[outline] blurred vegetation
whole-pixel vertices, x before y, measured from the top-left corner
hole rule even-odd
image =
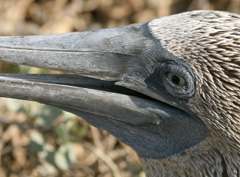
[[[62,111],[56,108],[35,103],[10,99],[0,99],[0,177],[23,177],[27,176],[36,177],[132,177],[144,177],[137,155],[130,148],[116,140],[114,137],[105,132],[90,126],[84,121],[71,114]],[[223,10],[240,13],[240,0],[0,0],[0,35],[52,34],[60,33],[126,25],[132,23],[147,21],[153,18],[186,11],[198,9],[210,9]],[[1,72],[18,72],[45,73],[49,71],[42,69],[16,66],[5,63],[0,63],[0,68]]]

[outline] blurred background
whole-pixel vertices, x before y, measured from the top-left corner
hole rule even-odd
[[[56,108],[39,104],[34,102],[30,102],[1,98],[0,101],[0,177],[144,177],[138,156],[127,146],[118,141],[112,136],[89,125],[84,121],[69,113],[64,112]],[[240,0],[0,0],[0,35],[52,34],[93,29],[126,25],[130,23],[144,22],[154,18],[171,14],[198,9],[215,9],[240,13]],[[47,73],[47,70],[29,67],[11,65],[6,63],[0,63],[0,72],[9,72]],[[58,73],[58,71],[50,71],[54,73]]]

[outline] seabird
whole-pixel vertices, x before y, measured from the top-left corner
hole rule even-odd
[[[130,25],[123,27],[84,32],[69,33],[57,35],[0,37],[0,60],[13,63],[66,71],[71,74],[48,75],[14,74],[0,74],[0,96],[28,100],[32,100],[55,106],[80,116],[96,127],[107,130],[119,139],[134,148],[141,158],[148,177],[240,177],[240,16],[232,13],[216,11],[192,11],[156,19],[146,23]]]

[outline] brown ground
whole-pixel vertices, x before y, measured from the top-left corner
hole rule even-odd
[[[137,155],[128,147],[120,143],[113,137],[105,132],[100,131],[90,126],[85,122],[68,113],[64,113],[56,108],[46,106],[35,103],[5,99],[0,99],[0,177],[81,177],[144,177]],[[131,23],[147,21],[155,17],[171,14],[194,9],[212,9],[225,10],[240,13],[240,0],[0,0],[0,35],[48,34],[59,33],[125,25]],[[46,71],[35,68],[19,67],[1,63],[0,68],[1,72],[12,72],[17,71],[37,73]]]

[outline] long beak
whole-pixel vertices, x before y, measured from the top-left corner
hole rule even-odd
[[[130,90],[122,86],[117,86],[116,83],[122,82],[124,77],[130,74],[130,72],[144,64],[141,56],[147,47],[152,47],[155,43],[147,31],[146,23],[142,25],[134,25],[122,28],[108,29],[90,32],[76,33],[71,33],[60,35],[19,37],[0,37],[0,59],[9,62],[19,64],[64,70],[76,74],[68,75],[18,75],[2,74],[0,77],[0,96],[28,100],[32,100],[59,107],[65,110],[81,116],[94,125],[107,130],[135,148],[141,156],[146,156],[145,149],[148,151],[147,156],[154,158],[164,157],[176,152],[180,152],[187,148],[192,146],[205,137],[205,129],[198,119],[193,118],[184,112],[141,94],[136,90]],[[177,144],[178,140],[180,134],[182,140]],[[155,134],[157,138],[161,137],[156,144]],[[188,138],[190,133],[193,138]],[[140,88],[143,92],[144,87]]]

